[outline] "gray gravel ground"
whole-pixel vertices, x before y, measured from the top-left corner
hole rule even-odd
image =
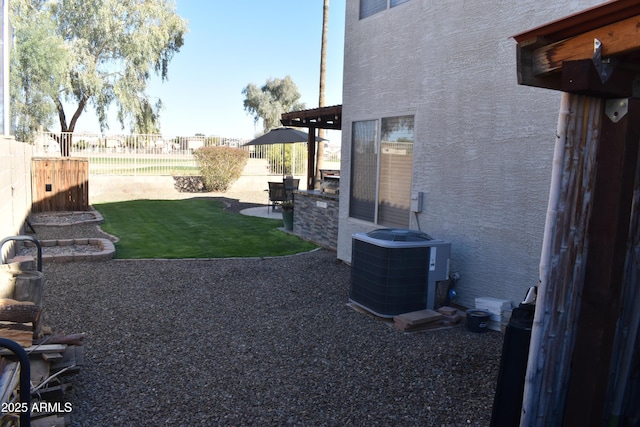
[[[271,426],[278,425],[331,426],[485,426],[489,424],[501,352],[503,335],[497,332],[471,333],[463,327],[407,334],[396,332],[388,323],[348,308],[349,266],[337,260],[334,251],[321,250],[296,256],[264,259],[181,260],[116,260],[90,263],[45,264],[47,322],[56,332],[87,333],[84,368],[71,380],[72,426]],[[101,237],[96,226],[38,227],[38,238]]]

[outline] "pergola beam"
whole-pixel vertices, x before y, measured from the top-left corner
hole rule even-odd
[[[317,129],[326,129],[341,130],[342,105],[338,105],[336,106],[325,107],[299,111],[284,113],[281,116],[281,122],[283,126],[304,127],[313,127]]]
[[[640,15],[638,15],[588,32],[571,38],[537,48],[531,54],[531,73],[537,76],[560,71],[564,62],[586,59],[591,59],[594,54],[594,39],[599,40],[602,44],[602,58],[624,55],[637,49],[640,35]]]
[[[604,64],[616,73],[638,73],[638,62],[640,58],[640,2],[612,1],[585,11],[514,36],[517,43],[517,75],[519,84],[574,93],[589,94],[584,88],[584,80],[573,91],[572,82],[577,74],[566,76],[568,63],[591,60],[598,66]],[[626,89],[620,92],[621,80],[630,81],[629,77],[623,78],[619,75],[613,80],[617,80],[617,88],[605,88],[606,81],[595,85],[598,89],[590,94],[596,96],[616,96],[627,97],[632,95],[631,85]],[[598,54],[595,54],[596,44],[600,46]]]

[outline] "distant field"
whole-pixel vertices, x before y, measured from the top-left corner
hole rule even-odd
[[[87,156],[89,160],[90,173],[98,174],[139,175],[197,175],[200,173],[194,158],[190,156],[169,156],[165,155],[161,156],[137,157],[111,156]]]

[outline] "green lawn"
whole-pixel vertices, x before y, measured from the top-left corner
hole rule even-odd
[[[148,158],[144,157],[120,157],[98,156],[91,156],[89,159],[91,173],[100,174],[104,174],[131,175],[135,174],[142,175],[156,175],[160,173],[166,175],[198,175],[200,171],[193,158],[159,157]]]
[[[282,226],[282,221],[247,216],[224,211],[222,201],[203,198],[194,198],[183,200],[139,200],[98,204],[93,206],[105,217],[101,229],[120,238],[116,245],[116,258],[124,259],[155,258],[207,258],[275,256],[292,254],[311,250],[317,246],[277,229]]]

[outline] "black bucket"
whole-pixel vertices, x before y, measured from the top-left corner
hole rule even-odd
[[[472,332],[483,333],[488,331],[488,324],[491,314],[488,310],[474,309],[470,309],[466,311],[467,315],[467,329]]]

